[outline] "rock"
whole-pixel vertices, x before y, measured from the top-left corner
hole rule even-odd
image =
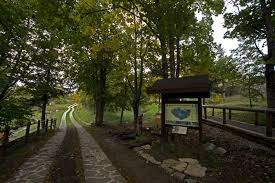
[[[203,167],[199,164],[189,164],[187,168],[184,172],[184,173],[194,177],[204,177],[205,175],[205,171],[206,173],[207,168]]]
[[[166,173],[171,174],[175,171],[174,170],[170,168],[166,165],[165,164],[161,164],[161,166],[160,167],[164,169],[166,172]]]
[[[146,150],[150,150],[151,149],[151,145],[148,144],[146,145],[141,146],[142,149]]]
[[[203,145],[204,149],[207,151],[211,151],[215,149],[216,147],[217,146],[212,143],[207,143]]]
[[[142,151],[144,149],[140,147],[134,147],[133,150],[137,152]]]
[[[224,149],[225,148],[219,147],[213,150],[215,151],[212,151],[216,154],[221,155],[223,155],[228,152]]]
[[[196,180],[192,179],[186,179],[185,178],[184,183],[196,183]]]
[[[183,172],[186,168],[188,164],[185,162],[179,162],[179,163],[171,167],[173,169],[179,172]]]
[[[179,161],[188,163],[189,164],[199,164],[198,160],[190,158],[179,158]]]
[[[172,159],[167,159],[163,161],[162,164],[167,165],[169,167],[175,166],[175,165],[179,163],[179,161]]]
[[[147,161],[151,162],[153,164],[159,165],[162,163],[158,161],[154,158],[154,157],[149,154],[145,153],[141,153],[140,155]]]
[[[184,180],[185,176],[185,174],[178,172],[177,172],[173,174],[174,177],[178,179],[178,180],[182,182]]]

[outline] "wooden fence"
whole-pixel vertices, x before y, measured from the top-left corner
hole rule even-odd
[[[22,127],[26,127],[25,130],[25,135],[15,139],[11,141],[9,140],[10,134],[10,128],[7,129],[3,134],[2,139],[0,139],[3,143],[2,142],[2,146],[6,146],[10,144],[12,142],[18,139],[24,138],[25,143],[28,143],[28,140],[31,133],[31,126],[32,125],[30,121],[26,126],[22,126]],[[48,132],[48,128],[52,129],[51,130],[56,128],[56,124],[57,120],[55,119],[48,120],[47,118],[45,125],[46,124],[45,128],[43,129],[41,129],[41,121],[39,120],[38,119],[36,131],[33,131],[32,133],[36,133],[38,135],[40,134],[42,130],[46,133]]]
[[[266,128],[265,135],[268,137],[272,137],[272,116],[275,116],[275,109],[265,108],[254,108],[242,107],[224,106],[207,105],[203,105],[204,113],[204,119],[208,119],[207,109],[212,109],[212,116],[215,116],[215,109],[221,109],[222,111],[222,124],[227,124],[227,117],[229,121],[230,120],[232,119],[232,111],[239,111],[250,112],[254,113],[255,116],[254,125],[257,126],[259,122],[259,114],[262,113],[266,116],[265,126]],[[228,118],[227,116],[228,114]]]

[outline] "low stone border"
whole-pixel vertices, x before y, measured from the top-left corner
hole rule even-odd
[[[205,176],[206,174],[207,168],[200,165],[199,161],[195,159],[189,158],[179,158],[178,160],[172,159],[167,159],[161,162],[156,160],[154,157],[149,154],[144,152],[146,150],[150,150],[152,146],[148,145],[146,145],[139,147],[135,147],[134,150],[137,154],[146,160],[146,161],[159,166],[164,169],[167,173],[176,178],[180,181],[184,181],[186,183],[194,183],[197,181],[193,179],[186,179],[186,176],[196,177],[201,178]]]

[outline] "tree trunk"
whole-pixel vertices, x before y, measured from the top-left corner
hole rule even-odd
[[[8,124],[5,128],[3,136],[3,153],[2,151],[3,155],[6,155],[7,150],[9,141],[10,131],[11,130],[9,125]]]
[[[267,103],[269,108],[275,108],[275,84],[274,80],[275,82],[274,65],[272,64],[267,64],[266,67],[265,73],[266,81],[266,85],[267,99]]]
[[[174,43],[175,43],[173,35],[170,35],[173,33],[170,33],[169,38],[169,56],[170,72],[170,77],[173,78],[175,77],[175,58],[174,54],[175,48]]]
[[[275,29],[273,21],[274,14],[273,16],[274,11],[275,1],[271,0],[269,5],[266,4],[268,3],[264,0],[260,0],[261,9],[262,11],[265,22],[266,32],[265,31],[266,36],[268,52],[268,54],[265,60],[266,61],[265,76],[266,80],[266,84],[267,104],[268,108],[275,108],[275,75],[274,71],[275,61],[275,34],[274,29]],[[274,128],[275,126],[275,115],[272,115],[272,122]]]
[[[102,126],[103,122],[104,112],[104,105],[105,105],[102,99],[98,99],[96,103],[96,117],[95,122],[96,126]]]
[[[137,128],[138,116],[139,110],[137,104],[134,104],[133,108],[134,118],[134,128],[136,132]]]
[[[105,102],[106,84],[106,71],[105,64],[103,64],[100,69],[99,76],[98,85],[98,89],[96,98],[95,103],[96,101],[96,117],[95,122],[96,126],[101,126],[103,124],[104,110],[105,106]]]
[[[167,52],[165,40],[166,39],[162,38],[160,40],[161,48],[162,64],[162,76],[164,79],[168,78],[168,73],[167,69],[168,71],[167,58]]]
[[[250,106],[252,109],[252,100],[251,91],[251,87],[252,83],[251,82],[251,78],[250,73],[248,77],[249,77],[248,85],[248,89],[249,101]]]
[[[46,94],[44,94],[43,99],[42,108],[41,115],[41,119],[42,129],[46,128],[45,127],[46,116],[46,112],[48,100],[47,98],[48,98]]]
[[[177,49],[176,55],[177,59],[176,66],[176,78],[179,78],[180,74],[181,63],[180,58],[180,41],[179,37],[177,37],[176,44],[176,51]]]
[[[121,112],[120,119],[120,123],[121,125],[123,121],[124,107],[121,107]]]
[[[275,40],[274,25],[272,21],[272,16],[273,9],[275,5],[275,2],[272,0],[270,5],[267,5],[266,1],[264,0],[260,0],[261,8],[265,22],[266,30],[266,36],[268,52],[267,58],[265,59],[266,63],[265,73],[266,83],[267,103],[268,107],[271,108],[275,108],[275,78],[274,74],[275,58]]]

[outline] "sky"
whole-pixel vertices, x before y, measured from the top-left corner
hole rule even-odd
[[[214,22],[212,26],[212,28],[214,31],[213,35],[215,43],[216,42],[222,45],[223,49],[224,49],[226,54],[229,55],[231,49],[234,49],[238,47],[238,41],[235,39],[225,39],[223,38],[225,33],[227,30],[227,29],[223,27],[224,22],[223,15],[218,15],[220,16],[213,17]]]

